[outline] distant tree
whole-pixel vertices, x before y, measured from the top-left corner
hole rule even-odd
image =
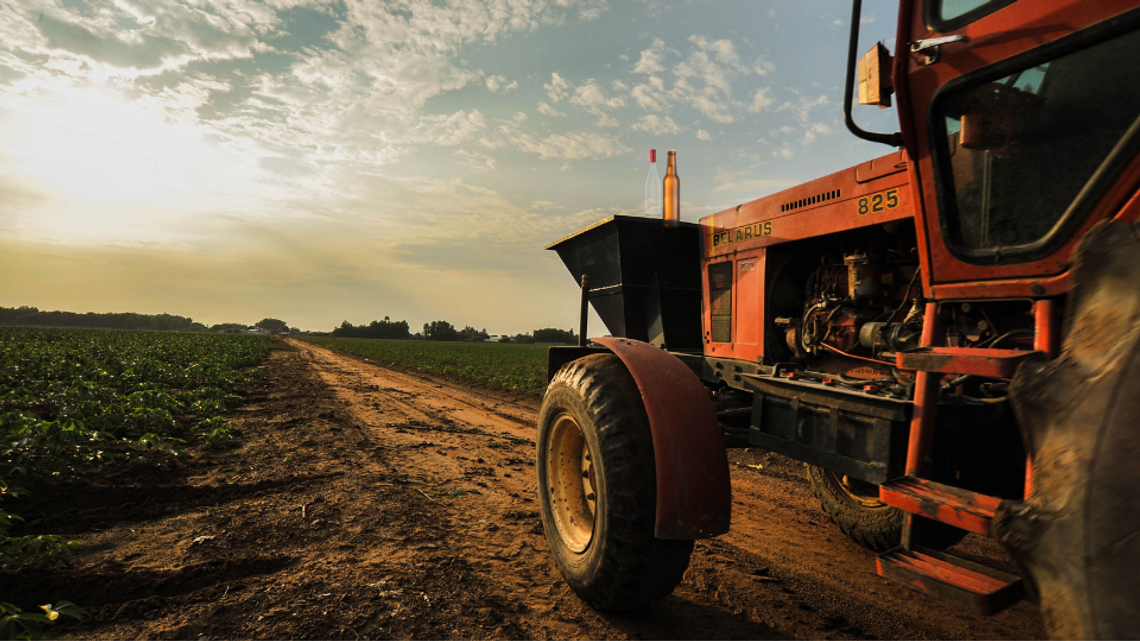
[[[65,311],[42,311],[34,307],[4,308],[0,306],[0,325],[67,327],[102,328],[144,330],[193,331],[200,331],[204,326],[195,323],[191,318],[167,314],[107,313],[77,313]]]
[[[501,335],[498,341],[500,343],[510,343],[512,342],[512,338],[508,335]]]
[[[238,323],[223,323],[210,326],[209,331],[217,333],[239,333],[244,331],[249,328],[247,325]]]
[[[423,335],[425,339],[437,341],[451,341],[460,340],[460,334],[449,322],[440,320],[427,323],[423,326]]]
[[[343,322],[340,327],[334,329],[332,335],[336,337],[363,338],[406,339],[411,337],[407,321],[392,321],[387,316],[381,321],[373,321],[368,325],[355,326],[347,321]]]
[[[273,318],[265,318],[255,324],[255,327],[261,328],[274,334],[286,333],[288,330],[288,324],[284,321]]]
[[[535,337],[528,333],[524,334],[518,334],[511,338],[510,342],[514,343],[525,344],[533,344],[535,341]]]
[[[578,342],[578,338],[572,329],[568,331],[555,328],[535,329],[533,333],[534,342],[574,344]]]
[[[482,330],[477,330],[470,326],[466,326],[464,329],[459,331],[459,338],[464,341],[471,342],[478,342],[485,341],[489,338],[489,334],[487,333],[485,328]]]

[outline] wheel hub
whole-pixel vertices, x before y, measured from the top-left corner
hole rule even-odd
[[[560,538],[572,552],[584,553],[592,542],[597,501],[597,482],[591,451],[577,422],[570,414],[563,413],[555,419],[545,453],[548,491],[552,517]]]

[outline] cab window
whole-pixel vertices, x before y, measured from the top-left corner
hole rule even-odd
[[[995,78],[992,70],[984,70],[946,88],[932,101],[930,122],[939,184],[943,228],[948,246],[959,258],[974,263],[1024,262],[1045,256],[1062,244],[1094,199],[1097,186],[1106,187],[1115,168],[1132,155],[1115,149],[1136,144],[1140,123],[1140,65],[1133,63],[1140,54],[1140,32],[1133,32],[1066,54],[1027,63]]]

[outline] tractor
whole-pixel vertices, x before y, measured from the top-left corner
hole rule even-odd
[[[581,286],[583,338],[589,304],[603,321],[609,335],[549,350],[549,384],[538,419],[536,468],[543,526],[556,563],[572,590],[594,607],[608,611],[643,608],[670,594],[686,571],[695,541],[730,529],[731,490],[726,447],[757,447],[802,461],[823,510],[850,538],[876,552],[880,575],[981,613],[994,613],[1028,597],[1038,600],[1051,636],[1135,638],[1140,624],[1140,388],[1140,63],[1140,3],[1132,0],[901,0],[894,54],[879,44],[857,59],[861,1],[853,0],[844,118],[853,135],[895,148],[885,156],[691,222],[613,215],[550,244]],[[1019,563],[1017,575],[986,567],[947,551],[968,532],[997,538]],[[865,132],[851,117],[856,94],[861,104],[898,107],[899,133]]]

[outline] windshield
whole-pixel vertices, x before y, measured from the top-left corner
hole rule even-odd
[[[1122,140],[1140,115],[1140,65],[1134,64],[1140,51],[1140,33],[1134,32],[1079,51],[1028,66],[991,81],[962,88],[936,100],[932,108],[943,183],[944,223],[948,245],[959,257],[972,262],[1018,262],[1032,260],[1063,241],[1075,213],[1067,214],[1086,185]]]

